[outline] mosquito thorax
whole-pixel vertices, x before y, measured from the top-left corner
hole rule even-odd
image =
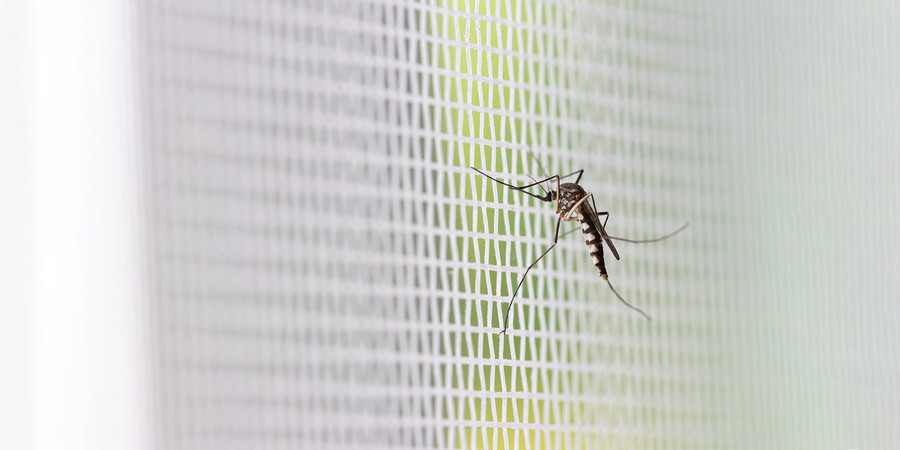
[[[558,196],[558,213],[568,213],[586,194],[585,190],[580,185],[573,183],[564,183],[560,185],[560,193]]]

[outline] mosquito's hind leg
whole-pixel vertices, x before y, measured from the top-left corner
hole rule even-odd
[[[651,317],[644,312],[640,309],[630,304],[624,300],[612,286],[608,279],[606,280],[610,288],[618,298],[621,302],[629,308],[637,312],[643,316],[649,321],[652,321]]]

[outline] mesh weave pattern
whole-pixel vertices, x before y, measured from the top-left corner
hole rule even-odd
[[[153,1],[141,9],[149,215],[156,355],[157,429],[161,448],[721,448],[729,416],[718,414],[716,369],[724,363],[709,339],[718,333],[716,294],[728,277],[715,267],[721,255],[713,225],[722,218],[718,159],[704,134],[709,107],[703,88],[705,55],[695,23],[703,12],[677,2],[409,1]],[[625,298],[655,316],[652,323],[620,305],[593,269],[581,236],[567,236],[531,273],[512,312],[509,336],[497,336],[508,299],[526,266],[550,244],[556,219],[553,208],[477,176],[469,165],[520,183],[542,176],[537,161],[554,174],[586,169],[582,184],[594,193],[599,209],[611,211],[610,234],[639,239],[661,235],[692,219],[695,227],[672,241],[640,247],[621,244],[622,262],[610,262],[611,279]]]

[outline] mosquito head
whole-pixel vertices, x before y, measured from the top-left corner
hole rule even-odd
[[[554,201],[556,198],[556,191],[549,191],[539,184],[536,185],[546,194],[542,197],[537,197],[543,201],[548,202]],[[527,175],[531,180],[537,183],[535,179],[529,175]]]

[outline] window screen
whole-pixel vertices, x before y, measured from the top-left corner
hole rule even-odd
[[[785,27],[765,26],[771,6],[747,7],[746,16],[697,1],[349,0],[327,1],[150,1],[137,10],[146,217],[154,435],[160,449],[234,448],[720,449],[756,442],[779,443],[778,436],[809,436],[845,415],[809,415],[805,405],[847,406],[850,398],[802,388],[799,377],[785,384],[757,385],[756,374],[790,372],[792,352],[765,359],[797,324],[785,318],[778,329],[765,327],[775,312],[749,313],[755,304],[778,307],[760,266],[771,261],[763,227],[788,228],[790,220],[763,222],[767,205],[751,191],[757,174],[769,174],[778,148],[754,140],[793,118],[769,115],[771,105],[753,94],[768,87],[765,62]],[[607,230],[613,237],[651,239],[691,223],[684,233],[655,244],[617,243],[621,261],[607,255],[609,278],[623,298],[650,314],[651,322],[622,305],[594,268],[580,232],[568,235],[529,273],[510,313],[508,334],[498,335],[508,303],[526,268],[554,241],[555,207],[487,180],[470,166],[515,185],[584,169],[581,185],[594,194],[598,210],[610,212]],[[835,443],[854,445],[852,428],[827,433]],[[854,231],[840,227],[818,237],[831,240]],[[820,317],[828,324],[840,321],[840,307]],[[767,199],[784,199],[786,190],[764,190]],[[808,403],[819,392],[834,400]],[[896,375],[896,362],[877,372]],[[786,201],[776,211],[797,211]],[[792,312],[814,303],[803,299]]]

